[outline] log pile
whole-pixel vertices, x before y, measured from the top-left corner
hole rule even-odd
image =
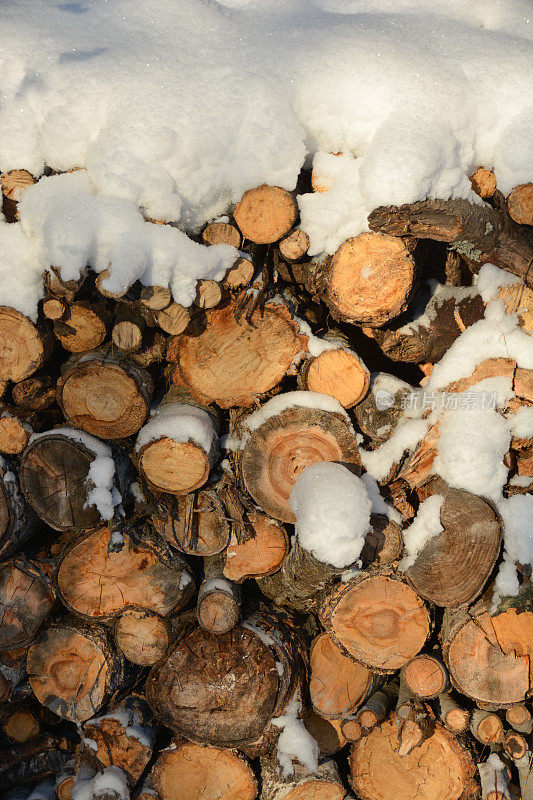
[[[435,471],[440,425],[436,420],[378,484],[359,559],[341,566],[321,560],[299,540],[291,492],[303,470],[320,462],[335,462],[365,480],[361,454],[387,443],[402,419],[406,397],[427,378],[462,332],[483,318],[486,305],[472,278],[487,261],[519,277],[522,282],[502,287],[499,295],[525,332],[533,329],[531,185],[518,186],[507,199],[499,195],[492,172],[479,168],[470,180],[485,204],[434,200],[372,211],[369,232],[347,239],[330,258],[311,260],[307,235],[299,229],[295,194],[264,185],[246,192],[229,217],[206,226],[196,239],[207,246],[231,243],[241,253],[222,281],[200,281],[190,309],[174,302],[168,287],[134,285],[119,296],[103,289],[105,275],[86,270],[79,281],[65,281],[53,264],[45,271],[37,321],[10,307],[0,307],[0,777],[5,795],[30,800],[254,800],[343,800],[449,800],[533,798],[532,620],[529,571],[521,570],[521,603],[491,607],[496,570],[502,559],[503,520],[491,501],[446,483]],[[510,358],[482,362],[470,378],[447,389],[462,392],[486,378],[506,375],[514,384],[514,411],[533,405],[533,375]],[[423,502],[440,496],[440,530],[406,563],[406,531]],[[506,486],[508,497],[533,488],[533,442],[515,435],[505,459],[511,474],[522,479]],[[2,176],[4,214],[15,224],[18,202],[35,178],[16,170]],[[428,296],[428,279],[439,284]]]

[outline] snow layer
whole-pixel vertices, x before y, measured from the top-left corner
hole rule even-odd
[[[433,495],[421,503],[414,520],[403,533],[405,555],[400,562],[399,566],[400,570],[405,571],[414,564],[419,553],[429,541],[444,530],[441,521],[441,510],[444,499],[441,495]]]
[[[300,546],[311,553],[319,561],[341,568],[354,563],[359,556],[365,540],[365,535],[370,529],[370,516],[372,504],[363,481],[344,466],[333,462],[320,462],[306,467],[299,475],[292,489],[289,501],[289,505],[296,515],[296,533]]]
[[[176,403],[169,403],[160,406],[150,420],[140,429],[136,443],[136,450],[138,451],[151,441],[166,437],[176,442],[184,442],[193,441],[201,447],[209,455],[217,445],[217,438],[211,415],[205,410],[188,404]]]
[[[28,190],[21,222],[32,254],[27,294],[32,292],[36,251],[45,261],[58,254],[75,270],[82,257],[104,259],[107,245],[113,264],[120,264],[107,287],[121,285],[126,275],[148,280],[150,273],[165,273],[181,298],[189,291],[173,274],[174,266],[190,277],[198,260],[223,260],[223,254],[207,256],[187,247],[176,229],[141,226],[140,208],[148,217],[173,221],[188,231],[226,212],[245,190],[264,182],[294,189],[301,166],[312,161],[330,190],[299,197],[303,227],[310,236],[310,253],[332,252],[344,239],[367,229],[367,213],[380,204],[409,202],[426,197],[467,197],[476,202],[467,176],[480,164],[494,168],[502,192],[533,178],[532,97],[533,54],[529,0],[463,2],[456,0],[437,6],[430,0],[295,0],[287,4],[276,0],[153,0],[148,7],[140,0],[72,0],[7,0],[0,8],[3,41],[0,84],[0,169],[25,168],[38,177],[46,166],[59,171],[86,166],[87,176],[50,177],[43,189]],[[57,214],[68,181],[79,187],[69,215]],[[58,225],[43,217],[41,192],[47,194]],[[12,249],[2,225],[0,250]]]
[[[302,709],[299,693],[296,693],[287,707],[285,714],[272,720],[272,725],[282,729],[277,742],[277,758],[284,777],[288,777],[294,772],[293,759],[298,761],[313,774],[318,768],[319,747],[316,741],[306,728],[300,716]]]
[[[521,283],[520,278],[491,264],[487,263],[482,266],[477,276],[475,276],[475,288],[481,296],[483,302],[487,303],[496,298],[501,287]]]

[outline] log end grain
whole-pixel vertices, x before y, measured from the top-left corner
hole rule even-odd
[[[244,238],[258,244],[268,244],[279,240],[287,233],[295,223],[297,214],[295,201],[289,192],[279,187],[263,185],[245,193],[235,208],[233,216]]]

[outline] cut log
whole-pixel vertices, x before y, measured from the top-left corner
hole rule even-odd
[[[205,315],[205,328],[173,339],[169,343],[167,358],[173,364],[172,381],[177,385],[186,386],[199,401],[208,403],[214,401],[222,408],[234,406],[250,406],[280,383],[289,370],[299,353],[304,351],[306,339],[298,333],[297,325],[283,306],[267,303],[263,311],[256,309],[248,322],[243,316],[238,321],[235,316],[236,307],[233,302],[225,306],[207,311]]]
[[[141,290],[140,303],[148,309],[155,311],[160,311],[168,307],[172,301],[172,295],[169,288],[161,286],[144,286]]]
[[[468,729],[470,716],[469,711],[458,704],[448,692],[439,696],[440,718],[448,730],[456,734],[462,733]]]
[[[351,408],[361,402],[368,392],[370,381],[370,374],[362,361],[354,352],[340,347],[333,349],[327,349],[318,355],[307,359],[302,368],[299,377],[299,382],[303,388],[315,392],[326,394],[336,398],[344,408]]]
[[[190,321],[190,311],[185,307],[178,303],[172,302],[169,306],[157,312],[155,317],[158,326],[166,333],[173,335],[177,335],[185,331]]]
[[[481,601],[467,613],[461,610],[445,612],[441,633],[443,655],[448,667],[452,684],[462,693],[484,706],[487,710],[508,707],[514,704],[523,702],[531,687],[529,665],[533,635],[533,612],[517,614],[515,609],[509,609],[495,617],[491,617],[485,604]]]
[[[89,303],[85,301],[77,301],[70,304],[64,317],[54,323],[54,333],[66,351],[74,353],[82,353],[100,346],[106,337],[109,316],[103,304]]]
[[[3,197],[3,203],[2,210],[8,222],[15,222],[18,218],[18,213],[17,206],[27,188],[36,183],[36,179],[27,170],[21,169],[14,169],[0,175],[0,180]]]
[[[219,748],[211,746],[179,741],[163,752],[152,769],[152,779],[154,787],[161,798],[168,800],[253,800],[257,795],[257,783],[248,762],[234,750]]]
[[[12,389],[12,395],[14,403],[21,409],[29,411],[42,411],[50,407],[55,401],[55,382],[50,375],[35,375],[16,384]]]
[[[475,769],[468,752],[462,748],[457,739],[438,722],[434,722],[432,733],[408,754],[402,756],[398,753],[400,742],[396,718],[392,715],[379,726],[373,729],[368,735],[352,746],[349,761],[352,785],[356,794],[364,800],[412,800],[415,796],[419,800],[465,800],[476,797],[477,787],[474,779]]]
[[[517,760],[525,756],[528,751],[528,741],[526,737],[514,731],[508,731],[505,735],[503,742],[503,747],[506,754],[515,760]]]
[[[496,713],[476,709],[472,714],[470,722],[470,730],[475,739],[484,745],[495,744],[502,743],[504,738],[504,730],[502,721]]]
[[[135,607],[164,616],[184,606],[191,596],[194,589],[194,583],[191,575],[182,559],[154,537],[139,529],[121,533],[123,541],[121,548],[115,551],[112,546],[113,534],[109,527],[105,526],[94,532],[74,539],[64,552],[57,571],[56,580],[61,599],[65,606],[84,618],[89,620],[110,618],[128,608]]]
[[[161,660],[168,651],[172,639],[171,626],[166,619],[151,611],[136,609],[127,609],[117,618],[114,631],[115,644],[129,661],[140,666],[151,666]]]
[[[289,540],[284,527],[278,522],[258,512],[250,512],[247,516],[247,521],[253,532],[250,538],[242,537],[241,542],[233,529],[228,547],[225,552],[224,577],[232,581],[239,583],[248,578],[260,578],[271,575],[280,569],[289,549]]]
[[[222,302],[222,290],[219,284],[213,280],[201,280],[197,282],[196,291],[195,304],[198,308],[205,309],[210,309],[214,308]]]
[[[466,491],[446,488],[440,515],[443,531],[430,539],[418,554],[415,562],[405,573],[419,595],[439,606],[454,608],[470,604],[479,596],[494,567],[501,548],[502,533],[499,520],[493,508],[484,500]]]
[[[44,316],[53,321],[61,320],[67,313],[68,309],[68,303],[61,297],[56,297],[52,295],[44,299],[42,303],[42,309]]]
[[[235,262],[227,271],[223,283],[224,287],[230,291],[236,291],[247,286],[251,283],[254,273],[254,267],[252,261],[248,258],[240,257]]]
[[[530,750],[521,759],[517,760],[516,765],[518,769],[520,784],[521,800],[532,800],[533,796],[533,756]]]
[[[363,727],[356,717],[349,717],[341,722],[341,731],[347,742],[354,743],[358,742],[363,737]]]
[[[216,492],[211,489],[205,489],[179,497],[169,496],[159,500],[149,519],[156,531],[173,547],[189,555],[202,556],[210,556],[221,552],[228,544],[230,536],[230,527],[222,504]],[[232,580],[231,576],[225,576]]]
[[[311,701],[316,712],[323,717],[330,719],[341,719],[354,713],[376,686],[375,676],[365,667],[349,658],[338,648],[325,632],[314,639],[310,651],[310,678],[309,689]]]
[[[235,627],[239,619],[240,593],[237,586],[223,577],[223,561],[220,555],[204,558],[204,579],[199,589],[196,610],[198,622],[203,629],[217,635],[223,634]]]
[[[304,723],[306,728],[318,744],[321,756],[333,755],[343,748],[347,741],[347,739],[342,731],[342,722],[338,720],[329,720],[324,718],[319,715],[312,709],[308,709],[304,715]]]
[[[153,391],[152,381],[148,373],[131,360],[110,347],[104,347],[91,353],[72,357],[63,365],[57,387],[57,400],[68,423],[102,439],[120,439],[136,434],[146,420]]]
[[[39,735],[40,729],[39,721],[29,709],[17,709],[14,713],[8,713],[8,717],[2,724],[2,728],[6,736],[13,742],[22,743],[29,741]]]
[[[22,420],[8,412],[3,412],[0,416],[0,453],[11,455],[19,455],[26,447],[33,432],[30,426],[26,425]]]
[[[360,558],[364,565],[387,566],[392,564],[400,559],[403,547],[403,540],[401,528],[396,522],[381,514],[371,514],[371,529],[366,535],[364,544],[360,554]]]
[[[258,244],[269,244],[277,241],[287,234],[295,223],[297,215],[296,203],[289,192],[277,186],[263,185],[245,192],[232,214],[244,238]]]
[[[294,771],[292,775],[285,777],[279,774],[279,769],[275,762],[266,759],[261,762],[262,791],[261,800],[343,800],[346,796],[346,791],[341,781],[336,764],[331,760],[325,760],[320,763],[316,772],[311,772],[304,766],[298,763],[294,763]]]
[[[510,707],[505,714],[507,723],[517,731],[528,735],[533,732],[533,716],[525,704],[520,703]]]
[[[406,308],[414,290],[415,263],[406,245],[400,240],[390,236],[384,236],[373,233],[363,233],[344,242],[332,257],[315,268],[314,282],[318,293],[328,306],[333,316],[341,321],[378,327],[385,324],[401,314]]]
[[[39,702],[61,717],[78,723],[88,719],[98,712],[109,695],[122,684],[124,666],[123,657],[111,648],[107,632],[104,628],[94,625],[89,629],[61,623],[42,632],[28,650],[27,665],[30,682],[34,693]]]
[[[306,256],[309,246],[309,236],[302,230],[296,229],[280,241],[279,246],[279,251],[282,258],[289,263],[294,263],[300,261]]]
[[[356,713],[356,720],[360,725],[362,733],[367,733],[384,720],[393,705],[396,701],[397,686],[390,684],[373,693],[364,703]],[[360,736],[350,740],[354,742],[359,740]]]
[[[217,416],[212,409],[203,408],[187,398],[174,400],[175,392],[169,392],[163,399],[157,411],[139,432],[136,443],[135,456],[139,471],[152,491],[180,495],[189,493],[205,484],[218,456]]]
[[[483,199],[487,199],[493,196],[496,190],[497,182],[493,171],[480,166],[475,171],[469,178],[472,186],[473,191]]]
[[[204,244],[209,245],[226,244],[234,247],[238,249],[241,244],[241,236],[237,228],[230,224],[222,222],[214,222],[207,225],[202,232],[202,240]]]
[[[83,443],[57,429],[46,433],[32,440],[21,457],[20,476],[21,488],[28,502],[44,522],[55,530],[89,530],[101,524],[101,516],[96,507],[88,504],[93,484],[88,478],[91,465],[96,457],[96,453]]]
[[[383,443],[390,437],[403,414],[403,407],[407,401],[409,395],[413,390],[410,385],[387,373],[376,373],[371,376],[370,390],[366,396],[354,409],[355,416],[360,429],[371,441],[373,447]]]
[[[126,303],[121,303],[116,310],[111,336],[113,343],[118,349],[124,353],[130,353],[136,351],[141,347],[145,321],[137,309]]]
[[[24,558],[20,558],[0,564],[0,651],[11,650],[22,647],[30,643],[41,625],[50,615],[55,599],[48,577],[40,564]]]
[[[525,225],[533,225],[533,183],[525,183],[514,188],[507,199],[507,208],[510,215],[515,222]]]
[[[410,691],[418,697],[426,700],[433,699],[445,692],[448,687],[448,677],[446,669],[444,665],[439,659],[432,655],[428,654],[419,654],[403,667],[402,672],[402,679]]]
[[[325,598],[320,609],[320,619],[333,641],[345,652],[358,662],[379,673],[391,673],[405,665],[421,650],[430,632],[430,618],[428,610],[420,597],[404,582],[397,576],[386,571],[364,574],[338,586]]]
[[[243,482],[247,490],[259,506],[270,516],[285,522],[295,523],[295,516],[288,503],[291,491],[298,475],[306,466],[323,461],[337,461],[358,466],[360,461],[356,440],[348,420],[339,413],[298,406],[296,397],[296,404],[270,416],[251,432],[239,457]]]
[[[51,352],[50,342],[46,329],[39,324],[35,324],[29,319],[18,311],[10,307],[0,306],[0,380],[19,382],[29,377],[41,367]]]
[[[13,464],[5,457],[0,456],[0,558],[5,559],[19,551],[26,542],[31,538],[37,527],[38,521],[36,516],[26,502],[20,490],[19,483]]]
[[[133,695],[127,697],[109,713],[96,719],[87,721],[83,727],[83,744],[90,747],[91,755],[100,770],[113,766],[123,769],[132,787],[139,780],[152,756],[154,736],[154,725],[147,702],[139,696]]]
[[[380,207],[371,212],[368,219],[371,230],[398,236],[412,235],[448,243],[457,250],[473,270],[477,271],[482,263],[491,263],[516,275],[528,285],[533,287],[533,275],[529,269],[533,252],[533,245],[527,233],[490,205],[475,205],[464,199],[451,200],[425,200],[397,207]]]

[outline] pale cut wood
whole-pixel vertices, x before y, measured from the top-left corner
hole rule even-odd
[[[480,166],[475,171],[469,178],[474,192],[484,199],[492,197],[496,190],[497,182],[493,171]]]
[[[30,683],[36,698],[44,705],[60,717],[76,722],[83,722],[98,712],[109,695],[122,684],[124,667],[123,658],[111,648],[108,635],[105,629],[94,625],[89,629],[61,623],[42,632],[29,648],[27,659],[27,665]]]
[[[136,308],[126,303],[122,303],[117,306],[111,336],[114,345],[124,353],[131,353],[141,348],[143,333],[145,326],[145,320]]]
[[[310,649],[310,676],[309,689],[311,701],[316,712],[327,719],[341,719],[355,712],[375,687],[372,674],[369,669],[353,661],[340,650],[325,632],[314,639]]]
[[[395,718],[393,714],[373,730],[368,735],[352,746],[349,761],[352,785],[357,796],[365,800],[414,800],[465,800],[476,797],[477,787],[474,777],[474,766],[468,752],[462,748],[456,738],[437,722],[433,722],[433,732],[408,754],[400,755],[398,751],[400,743],[398,726]]]
[[[222,290],[218,282],[211,280],[201,280],[197,282],[195,304],[202,309],[210,309],[216,307],[222,301]]]
[[[9,455],[18,455],[24,450],[32,433],[31,428],[23,423],[20,419],[5,412],[0,417],[0,452]]]
[[[506,720],[516,731],[530,735],[533,730],[533,716],[525,704],[520,703],[513,706],[506,710]]]
[[[94,532],[75,539],[64,551],[56,575],[57,586],[64,605],[79,615],[89,620],[110,618],[130,607],[141,608],[164,616],[182,607],[192,595],[194,584],[191,575],[182,559],[155,539],[139,531],[122,532],[124,543],[119,551],[111,550],[111,531],[106,525]]]
[[[508,212],[515,222],[525,225],[533,225],[533,183],[525,183],[514,188],[507,199],[507,204]]]
[[[172,302],[168,307],[156,312],[155,318],[158,326],[166,333],[173,335],[177,335],[183,332],[187,327],[190,321],[190,313],[189,309],[178,303]]]
[[[249,285],[251,283],[254,273],[254,267],[252,262],[249,258],[239,257],[231,267],[227,271],[222,284],[230,291],[234,291]]]
[[[502,743],[504,738],[504,730],[502,721],[496,713],[476,709],[473,711],[470,723],[470,730],[473,736],[483,745],[496,744]]]
[[[363,400],[368,391],[370,383],[370,373],[360,358],[353,352],[341,348],[324,350],[320,355],[307,359],[302,368],[300,380],[304,389],[333,396],[346,408],[351,408]]]
[[[42,307],[44,316],[53,321],[59,320],[63,318],[67,312],[68,306],[63,298],[51,296],[43,300]]]
[[[250,406],[280,383],[298,355],[305,347],[305,338],[299,334],[297,325],[284,306],[267,303],[263,311],[256,309],[248,322],[244,316],[236,320],[236,305],[233,303],[205,312],[205,328],[170,340],[167,358],[174,366],[171,380],[177,385],[186,386],[197,400],[204,402],[216,402],[222,409],[234,406]]]
[[[240,456],[240,468],[244,485],[257,504],[270,516],[285,522],[295,523],[295,516],[288,503],[291,491],[299,473],[308,465],[322,461],[338,461],[359,467],[360,461],[356,440],[348,422],[341,414],[310,408],[294,406],[284,410],[279,414],[271,417],[251,433]]]
[[[245,758],[233,750],[179,741],[162,752],[152,771],[152,779],[154,787],[160,796],[166,800],[253,800],[257,795],[257,783],[253,772]]]
[[[402,531],[398,523],[381,514],[371,514],[371,530],[365,535],[365,542],[360,554],[360,558],[365,566],[374,565],[387,566],[392,564],[400,559],[403,547]]]
[[[405,310],[414,290],[415,263],[407,247],[399,238],[371,233],[363,233],[344,242],[332,257],[316,268],[315,282],[318,292],[334,316],[342,321],[379,327],[398,316]]]
[[[169,288],[160,286],[144,286],[141,290],[140,303],[152,311],[161,311],[169,306],[172,301],[172,295]]]
[[[0,380],[19,382],[30,376],[42,366],[49,352],[49,346],[43,329],[18,311],[10,307],[0,306]]]
[[[89,354],[73,356],[63,364],[60,377],[57,383],[57,400],[68,423],[102,439],[121,439],[137,433],[146,420],[153,392],[153,385],[150,375],[126,356],[110,347],[106,346]]]
[[[452,697],[449,692],[439,696],[440,717],[447,729],[456,734],[461,733],[467,730],[469,724],[470,714],[468,710],[460,706]]]
[[[282,258],[290,263],[294,263],[304,258],[309,247],[309,236],[302,230],[296,229],[279,242],[279,251]]]
[[[297,213],[295,201],[289,192],[277,186],[262,185],[245,193],[235,208],[233,216],[244,238],[258,244],[268,244],[279,240],[291,229],[296,219]]]
[[[38,563],[22,557],[0,564],[0,651],[13,650],[29,644],[42,624],[49,616],[54,605],[55,597],[48,576]]]
[[[100,346],[106,337],[109,315],[103,304],[91,304],[85,301],[76,301],[69,305],[67,312],[63,318],[54,322],[54,333],[64,348],[73,353],[82,353]]]
[[[222,222],[214,222],[207,225],[202,232],[202,239],[205,245],[211,245],[224,244],[239,248],[241,244],[241,236],[239,230],[230,224]]]
[[[168,650],[172,639],[171,628],[167,620],[154,612],[141,609],[125,609],[116,620],[114,632],[115,642],[119,649],[129,661],[140,666],[151,666],[163,658]]]
[[[204,579],[199,589],[196,610],[198,622],[203,629],[217,635],[223,634],[235,627],[239,620],[240,591],[236,585],[223,577],[223,559],[219,554],[204,559]]]
[[[304,724],[319,746],[321,756],[333,755],[343,748],[347,741],[347,739],[342,730],[343,721],[326,719],[322,717],[311,708],[304,713]]]
[[[320,619],[333,641],[352,658],[378,673],[391,673],[403,666],[421,650],[430,632],[430,615],[422,599],[404,582],[396,575],[384,570],[354,578],[334,588],[324,600],[320,609]]]
[[[261,762],[262,791],[261,800],[343,800],[346,796],[346,791],[341,781],[335,761],[328,759],[321,761],[316,772],[310,772],[309,769],[297,762],[293,762],[294,773],[286,778],[279,774],[277,763],[266,759]]]

